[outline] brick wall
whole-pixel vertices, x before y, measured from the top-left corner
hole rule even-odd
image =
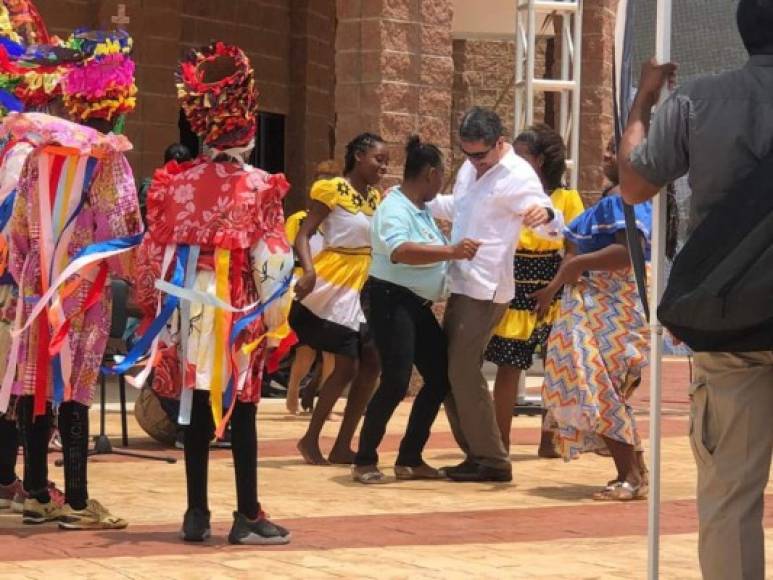
[[[336,39],[336,145],[338,157],[342,157],[345,145],[352,137],[365,130],[379,132],[389,145],[391,162],[388,176],[383,185],[387,186],[399,180],[404,159],[403,147],[408,134],[417,133],[449,153],[450,141],[447,128],[450,120],[453,67],[451,52],[451,37],[452,3],[448,0],[338,0],[338,29]]]
[[[286,115],[286,170],[294,186],[288,201],[291,207],[301,203],[315,163],[330,156],[330,134],[333,121],[333,59],[332,48],[335,24],[335,6],[333,0],[122,0],[38,0],[37,5],[51,30],[65,38],[73,28],[80,26],[113,28],[111,17],[117,14],[118,4],[124,4],[131,21],[127,28],[134,38],[138,85],[140,89],[137,111],[128,119],[127,132],[135,147],[130,158],[138,178],[148,175],[162,162],[163,149],[179,138],[177,105],[173,74],[179,59],[189,48],[217,40],[235,43],[247,52],[255,69],[257,85],[260,92],[259,106],[261,110]]]

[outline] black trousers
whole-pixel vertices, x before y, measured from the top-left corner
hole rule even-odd
[[[381,358],[382,372],[380,384],[367,408],[359,440],[359,446],[355,461],[356,465],[373,465],[378,463],[377,449],[384,436],[387,424],[398,405],[406,395],[414,364],[424,380],[424,386],[414,401],[405,435],[400,446],[397,465],[415,467],[423,464],[422,453],[441,405],[449,390],[446,338],[431,309],[431,303],[403,287],[370,277],[367,284],[370,295],[368,322]]]

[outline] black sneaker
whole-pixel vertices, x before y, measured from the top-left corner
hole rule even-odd
[[[234,522],[228,537],[229,544],[254,545],[282,545],[290,543],[290,533],[287,529],[272,522],[266,518],[265,514],[261,511],[257,520],[251,521],[243,515],[234,511]]]
[[[186,511],[180,535],[183,540],[187,542],[202,542],[211,536],[210,517],[210,512],[197,508],[191,508]]]

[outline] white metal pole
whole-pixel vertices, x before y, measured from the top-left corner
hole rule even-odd
[[[573,166],[571,169],[571,187],[577,190],[580,161],[580,140],[581,118],[580,110],[581,104],[582,36],[583,4],[583,0],[577,0],[578,7],[574,17],[573,66],[573,80],[575,84],[572,94],[571,127],[571,144],[570,149],[573,162]]]
[[[572,19],[577,18],[573,15],[565,13],[561,15],[561,49],[560,53],[561,63],[561,70],[560,79],[566,81],[571,79],[571,68],[572,62],[570,53],[571,35],[572,34],[571,25]],[[564,90],[560,92],[560,118],[558,131],[565,142],[570,136],[568,129],[570,97],[570,93]]]
[[[648,580],[655,580],[659,579],[661,463],[661,413],[663,334],[663,328],[657,320],[656,309],[662,295],[664,286],[664,276],[666,220],[666,200],[662,193],[653,200],[652,249],[651,318],[650,323],[651,333],[650,424],[650,489],[648,517]],[[656,49],[656,58],[660,64],[671,60],[671,34],[672,0],[657,0]]]
[[[525,125],[530,127],[534,122],[534,90],[533,81],[535,74],[536,31],[536,10],[533,2],[528,2],[527,15],[527,36],[526,59],[526,81],[525,85],[526,89],[525,95],[526,103],[525,107],[526,111]]]
[[[521,12],[521,0],[514,0],[515,4],[515,75],[514,90],[515,88],[513,139],[515,139],[520,132],[523,119],[524,97],[524,88],[521,84],[524,80],[524,60],[523,25],[523,15]]]

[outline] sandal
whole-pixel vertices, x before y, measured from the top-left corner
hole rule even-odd
[[[612,485],[607,487],[603,491],[593,494],[593,499],[597,501],[618,501],[622,502],[631,501],[637,498],[641,486],[636,488],[626,481],[627,482],[616,482]]]
[[[445,478],[444,474],[440,471],[424,463],[415,467],[396,465],[394,467],[395,476],[399,480],[432,480],[443,479]]]
[[[352,466],[352,477],[354,481],[364,484],[382,484],[387,482],[385,474],[379,470],[377,466],[374,465],[370,466]]]

